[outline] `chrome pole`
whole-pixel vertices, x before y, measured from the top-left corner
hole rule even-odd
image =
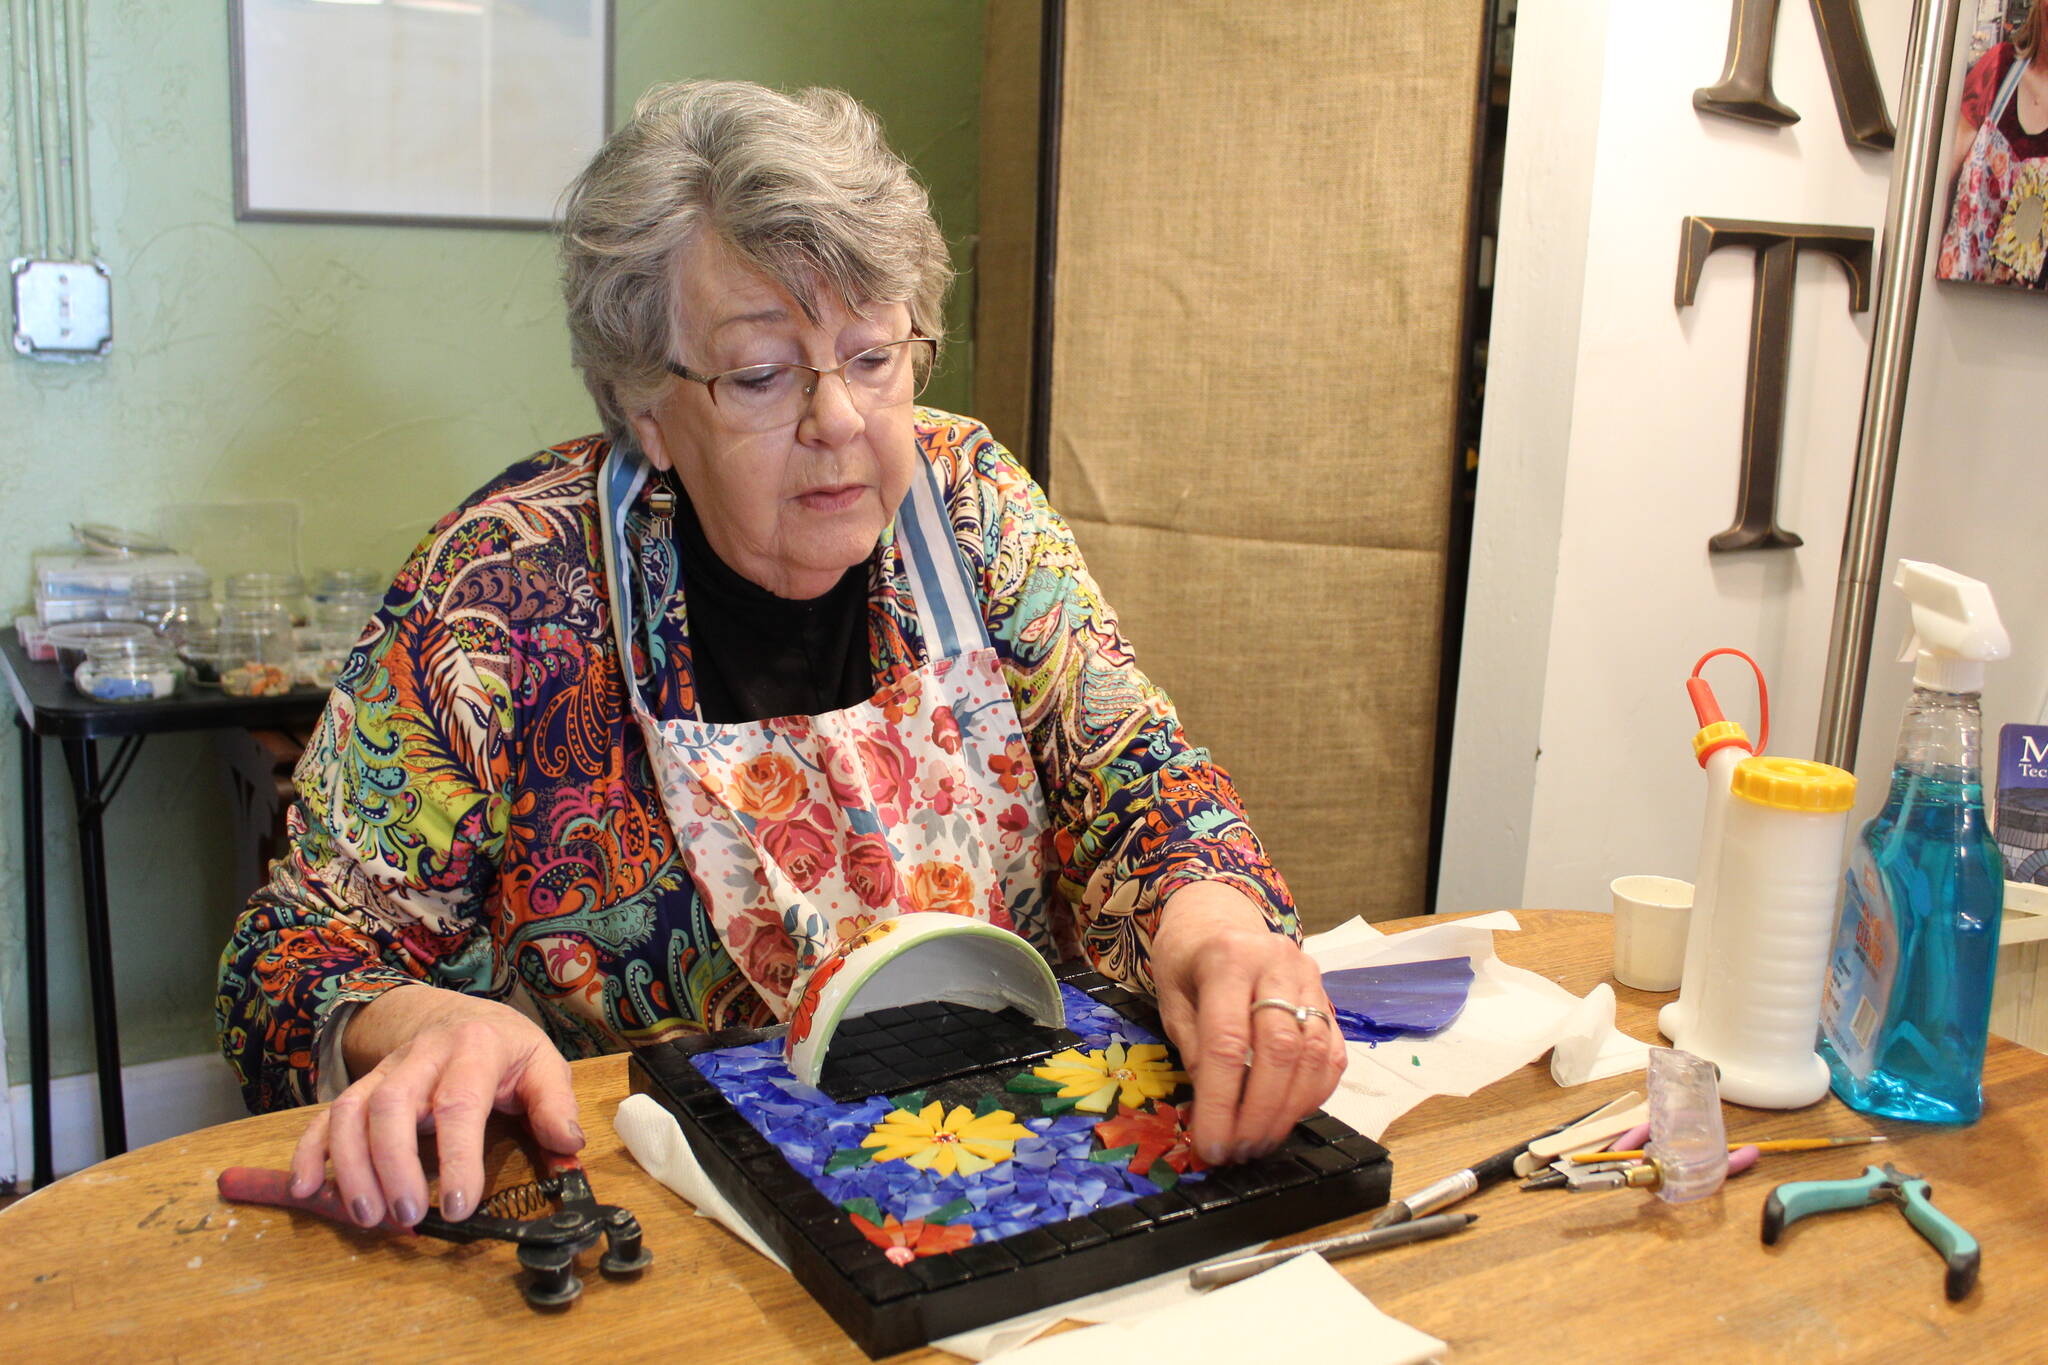
[[[1931,215],[1941,164],[1941,139],[1960,0],[1920,0],[1913,12],[1893,173],[1879,263],[1874,333],[1867,371],[1855,471],[1843,543],[1815,758],[1840,767],[1853,768],[1886,542]]]

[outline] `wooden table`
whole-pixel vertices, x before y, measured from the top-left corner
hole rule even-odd
[[[1338,1264],[1384,1310],[1451,1343],[1446,1361],[2013,1360],[2048,1359],[2048,1058],[1994,1039],[1986,1064],[1987,1115],[1961,1132],[1879,1122],[1896,1140],[1882,1147],[1774,1156],[1707,1202],[1674,1208],[1641,1191],[1579,1196],[1493,1188],[1465,1204],[1482,1221],[1460,1236]],[[861,1361],[861,1353],[791,1280],[641,1173],[609,1130],[608,1114],[627,1089],[623,1057],[575,1065],[590,1146],[585,1155],[597,1196],[635,1210],[658,1261],[636,1285],[587,1276],[584,1297],[566,1312],[544,1317],[523,1304],[510,1247],[385,1239],[296,1214],[222,1204],[212,1177],[232,1163],[282,1167],[308,1116],[304,1111],[258,1117],[159,1143],[68,1177],[0,1213],[0,1360],[386,1358],[512,1361],[660,1357],[682,1361]],[[1535,1064],[1471,1098],[1431,1100],[1389,1130],[1398,1191],[1410,1190],[1629,1088],[1625,1077],[1562,1093]],[[1776,1182],[1859,1175],[1867,1155],[1929,1178],[1936,1202],[1984,1245],[1981,1285],[1959,1306],[1943,1300],[1941,1260],[1893,1208],[1877,1207],[1802,1221],[1773,1249],[1759,1244],[1760,1207]],[[1496,936],[1502,959],[1542,972],[1580,995],[1608,976],[1611,948],[1607,915],[1539,911],[1522,913],[1523,933]],[[1727,1109],[1731,1136],[1794,1136],[1865,1130],[1866,1122],[1831,1099],[1798,1114]],[[1650,1038],[1659,997],[1617,987],[1623,1029]],[[498,1185],[522,1178],[523,1158],[507,1143],[494,1151]]]

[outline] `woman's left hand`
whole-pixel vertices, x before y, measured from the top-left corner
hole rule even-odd
[[[1314,1110],[1334,1091],[1347,1057],[1317,966],[1292,939],[1272,931],[1258,908],[1241,893],[1221,882],[1201,882],[1181,887],[1168,898],[1152,947],[1151,961],[1163,1023],[1193,1079],[1195,1094],[1192,1130],[1197,1149],[1212,1164],[1249,1159],[1274,1150],[1296,1121]],[[1301,1022],[1277,1007],[1252,1011],[1253,1001],[1273,998],[1321,1011],[1326,1019]]]

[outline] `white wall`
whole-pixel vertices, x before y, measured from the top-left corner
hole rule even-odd
[[[1605,909],[1607,881],[1629,871],[1692,876],[1702,791],[1682,682],[1697,655],[1724,644],[1756,654],[1773,684],[1773,753],[1812,753],[1873,314],[1849,315],[1847,277],[1819,254],[1799,264],[1779,522],[1806,539],[1799,549],[1709,557],[1705,542],[1733,518],[1754,258],[1732,249],[1710,257],[1693,307],[1673,308],[1680,222],[1687,214],[1882,228],[1892,156],[1850,149],[1841,133],[1815,30],[1804,5],[1784,7],[1776,50],[1774,89],[1804,120],[1776,130],[1696,113],[1690,93],[1718,78],[1727,37],[1727,4],[1651,7],[1586,0],[1528,0],[1520,7],[1487,412],[1438,910],[1511,904]],[[2048,503],[2038,399],[2048,381],[2048,300],[1930,283],[1923,297],[1888,557],[1930,558],[1992,582],[2018,648],[1986,689],[1987,722],[2032,717],[2048,677],[2048,540],[2028,526]],[[1903,614],[1885,593],[1859,760],[1861,818],[1881,798],[1907,676],[1885,660],[1898,641]],[[1871,47],[1895,119],[1911,9],[1909,0],[1862,0]],[[1756,726],[1740,664],[1717,663],[1709,673],[1733,714]]]

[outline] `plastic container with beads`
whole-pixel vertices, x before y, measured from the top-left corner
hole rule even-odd
[[[94,641],[86,647],[85,656],[73,672],[73,682],[80,692],[96,701],[129,702],[161,700],[174,696],[182,685],[185,669],[169,646],[153,638],[116,637]]]
[[[284,693],[292,687],[296,651],[292,621],[280,605],[243,605],[232,602],[223,610],[216,648],[219,684],[224,692],[238,696],[263,696]]]

